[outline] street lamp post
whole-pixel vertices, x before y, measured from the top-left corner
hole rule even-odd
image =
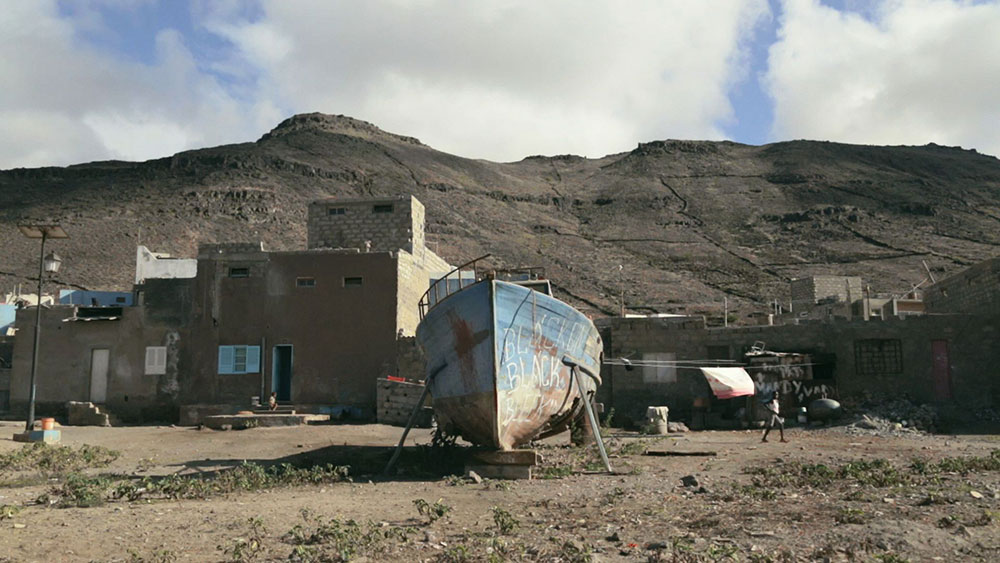
[[[61,263],[59,256],[53,252],[45,256],[45,243],[47,239],[54,239],[69,238],[60,225],[35,225],[18,225],[19,229],[24,236],[34,239],[41,239],[41,245],[39,257],[39,268],[35,326],[29,388],[29,404],[25,432],[31,432],[34,424],[36,393],[36,378],[39,353],[40,330],[41,324],[42,294],[44,274],[57,272]]]

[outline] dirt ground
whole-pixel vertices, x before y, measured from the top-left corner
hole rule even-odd
[[[842,428],[790,429],[787,443],[761,443],[758,432],[691,432],[659,438],[611,431],[607,438],[615,475],[602,473],[594,449],[571,448],[565,434],[536,445],[545,459],[536,479],[513,481],[475,480],[444,474],[454,450],[430,450],[431,431],[413,431],[398,475],[387,479],[379,473],[402,429],[379,425],[322,425],[218,431],[176,427],[62,427],[63,446],[99,445],[121,453],[109,466],[85,470],[90,474],[112,474],[124,479],[175,474],[211,476],[245,462],[350,465],[351,481],[285,486],[181,500],[111,499],[99,506],[64,508],[45,500],[64,477],[40,482],[30,470],[0,475],[0,556],[15,561],[223,561],[227,560],[528,561],[781,561],[806,560],[913,561],[1000,560],[1000,472],[991,452],[1000,448],[1000,436],[990,435],[881,437],[851,435]],[[24,447],[9,438],[20,425],[0,422],[0,456]],[[717,455],[643,455],[647,452],[712,452]]]

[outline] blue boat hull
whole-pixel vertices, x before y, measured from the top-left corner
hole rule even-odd
[[[548,295],[511,283],[495,280],[483,280],[444,299],[429,311],[417,329],[417,338],[426,356],[428,381],[439,425],[475,444],[503,450],[512,449],[531,440],[565,430],[582,409],[581,397],[591,397],[599,383],[602,343],[596,328],[588,318],[570,306]],[[584,368],[581,374],[582,390],[573,380],[570,369],[563,361],[567,356]]]

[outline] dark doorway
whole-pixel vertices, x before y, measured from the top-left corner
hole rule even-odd
[[[947,340],[932,340],[932,347],[933,369],[933,378],[935,397],[938,400],[948,400],[952,398],[951,386],[949,352]]]
[[[271,385],[272,391],[276,392],[278,401],[291,401],[291,390],[293,355],[293,349],[292,345],[280,345],[273,348],[273,359],[272,380]]]

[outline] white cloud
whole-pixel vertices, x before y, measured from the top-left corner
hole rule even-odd
[[[55,0],[9,3],[0,19],[0,168],[64,164],[106,158],[148,159],[203,146],[254,139],[292,113],[317,111],[352,115],[398,133],[416,136],[436,148],[466,156],[512,161],[530,154],[571,152],[593,156],[631,149],[636,142],[658,138],[722,138],[722,126],[733,118],[727,92],[745,72],[743,48],[754,26],[769,14],[766,0],[579,2],[575,0],[484,2],[437,0],[371,2],[262,0],[259,9],[237,1],[166,3],[161,6],[191,11],[199,38],[166,28],[158,30],[152,62],[92,44],[86,38],[107,33],[128,37],[104,18],[109,10],[120,10],[136,21],[149,0],[89,0],[61,13]]]
[[[264,101],[236,99],[211,75],[204,73],[176,30],[162,30],[156,37],[156,61],[151,64],[140,64],[125,56],[91,47],[81,38],[80,31],[102,28],[95,11],[80,8],[74,14],[61,15],[54,1],[11,2],[0,16],[0,95],[0,168],[63,165],[99,159],[145,159],[169,155],[184,149],[254,138],[282,116]],[[123,0],[123,9],[134,7]]]
[[[502,160],[518,159],[528,154],[572,152],[596,156],[632,148],[637,141],[669,137],[722,138],[721,125],[732,117],[727,92],[741,72],[741,41],[768,9],[764,0],[706,2],[631,2],[627,4],[567,1],[490,3],[433,1],[384,3],[311,1],[293,3],[275,0],[263,3],[264,17],[253,22],[233,23],[228,10],[206,25],[234,42],[248,63],[260,69],[262,89],[296,112],[315,111],[343,113],[371,121],[385,129],[417,137],[434,147],[461,155]]]
[[[766,84],[775,104],[774,138],[811,138],[870,144],[921,144],[932,142],[973,148],[1000,156],[1000,134],[996,128],[1000,115],[1000,3],[975,3],[949,0],[898,0],[885,2],[864,15],[838,12],[813,0],[785,0],[776,43],[770,49]]]

